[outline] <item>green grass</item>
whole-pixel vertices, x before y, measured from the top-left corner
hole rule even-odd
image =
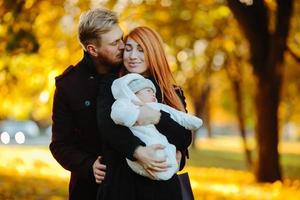
[[[190,154],[190,158],[187,163],[189,166],[206,167],[213,167],[230,169],[250,171],[249,170],[246,163],[244,154],[240,152],[221,151],[217,150],[197,149],[190,149],[189,154]],[[281,154],[281,163],[282,171],[284,178],[300,179],[300,155],[294,154]]]
[[[204,150],[190,149],[189,151],[189,155],[190,157],[188,161],[188,164],[192,166],[203,167],[213,167],[226,168],[242,170],[246,170],[246,164],[244,160],[243,155],[240,153],[222,151]]]
[[[282,169],[283,173],[284,176],[292,178],[300,179],[300,155],[289,154],[285,154],[281,156]]]

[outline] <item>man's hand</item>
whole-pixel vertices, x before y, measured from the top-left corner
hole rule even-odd
[[[140,102],[134,101],[132,101],[134,104],[140,106],[140,112],[138,118],[136,122],[136,125],[142,125],[157,124],[159,122],[161,115],[160,111],[155,110],[151,108],[145,104]]]
[[[104,179],[105,175],[106,165],[101,164],[101,156],[99,156],[96,160],[93,165],[93,171],[96,182],[96,183],[100,184]]]

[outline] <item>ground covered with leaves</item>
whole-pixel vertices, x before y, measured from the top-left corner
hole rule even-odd
[[[295,171],[287,178],[282,182],[276,182],[272,184],[262,184],[256,183],[253,174],[246,170],[242,163],[244,162],[242,156],[227,152],[223,151],[214,149],[214,150],[208,148],[205,150],[191,150],[191,158],[185,170],[189,173],[194,194],[196,200],[233,199],[247,199],[264,200],[275,199],[296,200],[300,199],[300,178],[299,180],[300,167],[299,163],[300,155],[293,154],[294,157],[287,159],[283,159],[283,165],[285,170],[292,166]],[[0,145],[0,200],[58,200],[67,199],[67,189],[69,173],[57,164],[50,153],[47,147],[17,146],[8,146]],[[205,143],[201,145],[205,148]]]

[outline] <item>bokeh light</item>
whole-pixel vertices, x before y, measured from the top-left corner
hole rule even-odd
[[[1,136],[1,142],[5,144],[8,144],[10,141],[10,135],[6,132],[2,132],[0,138]]]
[[[25,136],[23,132],[20,131],[15,134],[15,139],[18,144],[22,144],[25,143]]]

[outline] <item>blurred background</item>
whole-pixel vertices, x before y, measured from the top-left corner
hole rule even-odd
[[[41,199],[58,200],[67,198],[68,172],[58,165],[48,150],[51,137],[51,111],[56,78],[66,67],[79,61],[83,53],[77,38],[77,25],[80,14],[91,8],[106,7],[118,13],[125,34],[136,26],[144,25],[155,29],[163,38],[169,62],[178,85],[184,89],[188,104],[188,111],[204,119],[204,126],[194,134],[193,144],[190,148],[190,157],[184,170],[189,172],[194,193],[196,199],[300,199],[300,1],[293,0],[140,0],[0,0],[0,165],[0,199]]]

